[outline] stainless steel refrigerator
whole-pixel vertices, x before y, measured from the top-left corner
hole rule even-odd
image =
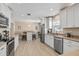
[[[41,35],[40,40],[43,44],[45,41],[45,24],[42,24],[41,27],[41,34],[40,37]]]

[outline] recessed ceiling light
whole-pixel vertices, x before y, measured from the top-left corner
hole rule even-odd
[[[53,11],[52,7],[51,9],[50,7],[50,11]]]
[[[27,13],[28,17],[29,16],[33,15],[31,13]]]

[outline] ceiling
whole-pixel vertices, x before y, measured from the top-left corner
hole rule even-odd
[[[43,17],[57,15],[55,14],[59,13],[60,9],[67,5],[67,3],[9,3],[6,5],[9,5],[13,10],[14,17],[18,20],[25,20],[29,19],[36,20]],[[26,15],[29,13],[32,15],[30,16]]]

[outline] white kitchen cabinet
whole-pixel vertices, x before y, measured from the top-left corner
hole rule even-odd
[[[61,11],[60,14],[60,22],[61,28],[63,28],[67,26],[67,22],[66,15],[66,9],[65,9]]]
[[[51,44],[49,44],[53,49],[54,47],[54,38],[51,34],[49,37],[49,43]]]
[[[54,48],[54,37],[51,35],[45,35],[45,43],[51,47]]]
[[[61,26],[62,28],[66,28],[79,27],[79,19],[78,21],[79,17],[79,4],[75,4],[75,5],[68,7],[63,10],[60,11],[60,18]]]
[[[66,13],[67,26],[65,26],[69,28],[70,27],[74,27],[75,23],[74,22],[74,16],[73,7],[69,7],[65,10],[67,10]]]
[[[79,27],[79,4],[77,4],[73,6],[74,10],[74,19],[75,27]]]
[[[49,39],[48,41],[49,38],[47,34],[45,36],[45,42],[48,46],[49,44]]]
[[[7,55],[6,52],[6,44],[5,44],[1,46],[0,49],[0,56],[6,56]]]

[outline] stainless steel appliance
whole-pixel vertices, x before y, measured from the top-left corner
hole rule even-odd
[[[41,37],[40,40],[43,44],[45,41],[45,24],[44,24],[42,25],[41,26],[41,35],[40,33]]]
[[[54,37],[54,47],[55,51],[59,53],[60,54],[64,53],[63,52],[63,38],[59,37]]]
[[[11,38],[7,43],[7,56],[14,56],[14,38]]]

